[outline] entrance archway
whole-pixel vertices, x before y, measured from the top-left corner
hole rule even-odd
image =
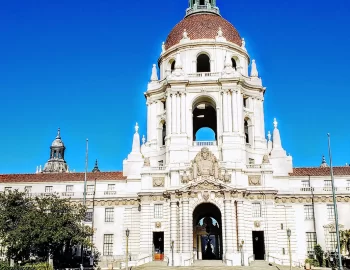
[[[196,253],[195,258],[198,260],[221,260],[222,258],[223,247],[222,238],[222,221],[221,212],[218,207],[211,203],[202,203],[196,207],[193,213],[193,242]]]

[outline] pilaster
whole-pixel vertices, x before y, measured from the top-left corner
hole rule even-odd
[[[225,224],[226,238],[226,251],[225,249],[226,258],[231,258],[232,256],[234,247],[233,246],[233,237],[234,233],[233,226],[233,217],[232,200],[228,198],[225,198],[224,201]]]

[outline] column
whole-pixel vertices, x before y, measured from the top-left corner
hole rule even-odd
[[[190,246],[190,238],[192,237],[190,234],[190,227],[191,223],[190,225],[189,215],[189,200],[190,199],[186,198],[182,201],[182,251],[185,253],[187,253],[191,251]]]
[[[140,238],[140,253],[144,255],[150,255],[151,253],[152,241],[150,235],[151,231],[150,230],[150,226],[151,220],[150,220],[152,212],[151,210],[151,206],[149,201],[144,201],[146,202],[142,202],[141,209],[142,209],[141,214],[141,220],[140,225],[141,223]]]
[[[228,111],[228,131],[231,132],[232,132],[232,110],[233,112],[232,107],[232,98],[231,91],[228,91],[227,94]]]
[[[216,108],[217,118],[217,136],[216,141],[217,139],[217,144],[218,146],[222,144],[221,143],[220,138],[222,134],[222,129],[221,131],[222,126],[221,121],[221,115],[222,117],[221,109],[218,105]]]
[[[177,250],[178,245],[177,238],[177,202],[175,201],[171,201],[170,204],[170,228],[171,232],[170,235],[171,241],[174,241],[174,247],[173,253],[175,254]]]
[[[184,93],[182,93],[181,98],[181,132],[182,134],[186,133],[186,94]]]
[[[238,113],[238,129],[241,134],[244,133],[243,126],[243,96],[241,92],[242,91],[238,91],[237,95],[238,107],[237,105]]]
[[[224,115],[223,113],[224,127],[224,132],[228,132],[228,98],[227,91],[225,91],[223,95]]]
[[[232,101],[231,99],[232,105],[232,120],[233,132],[237,132],[238,131],[237,118],[237,112],[238,114],[237,107],[237,93],[236,91],[232,91],[232,97],[231,95]]]
[[[177,124],[177,129],[176,127],[177,132],[175,133],[180,134],[181,126],[181,93],[177,93],[176,98],[177,114],[176,112]]]
[[[150,141],[151,139],[151,118],[150,107],[150,103],[151,102],[147,101],[147,127],[147,141]]]
[[[259,118],[260,126],[260,130],[262,138],[265,138],[265,132],[264,115],[263,104],[263,100],[258,100],[259,108],[259,112],[260,120]]]
[[[172,129],[172,134],[175,134],[176,132],[176,112],[177,114],[176,109],[176,95],[174,92],[172,95],[172,104],[171,108],[172,114],[171,120],[172,119],[171,123]]]
[[[171,133],[171,96],[169,92],[167,93],[166,106],[166,136],[169,136]]]
[[[151,104],[151,108],[152,126],[152,132],[151,134],[152,140],[157,140],[157,124],[158,126],[157,119],[157,102],[159,101],[155,101]]]
[[[226,248],[225,252],[226,254],[231,253],[233,253],[233,233],[234,235],[233,226],[233,214],[232,205],[232,201],[233,200],[225,198],[227,199],[224,199],[224,205],[225,219],[226,241]]]

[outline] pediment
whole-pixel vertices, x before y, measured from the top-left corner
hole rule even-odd
[[[333,223],[330,223],[326,225],[323,226],[324,228],[329,230],[330,231],[334,231],[336,229],[335,222],[331,222]],[[339,229],[343,229],[344,227],[345,226],[341,224],[337,225],[339,226]]]
[[[203,180],[196,182],[191,183],[181,188],[180,191],[200,191],[204,190],[211,191],[231,191],[234,189],[233,188],[225,184],[217,182],[207,179],[208,180]]]

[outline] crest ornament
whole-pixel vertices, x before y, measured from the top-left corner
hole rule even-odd
[[[254,221],[254,224],[255,228],[260,228],[261,224],[260,221]]]
[[[204,191],[202,195],[202,196],[205,201],[208,201],[210,196],[208,191]]]
[[[261,185],[261,176],[259,175],[249,175],[248,178],[248,182],[250,186],[257,186]]]
[[[218,161],[214,154],[206,147],[203,147],[200,152],[199,152],[191,163],[190,167],[187,169],[181,177],[181,183],[188,183],[192,181],[209,180],[218,181],[218,180],[227,182],[231,182],[231,175],[226,171],[224,175],[221,174],[221,170],[219,167]]]
[[[161,222],[156,222],[155,225],[156,228],[161,228]]]
[[[164,187],[164,179],[165,181],[164,177],[153,177],[153,187]]]

